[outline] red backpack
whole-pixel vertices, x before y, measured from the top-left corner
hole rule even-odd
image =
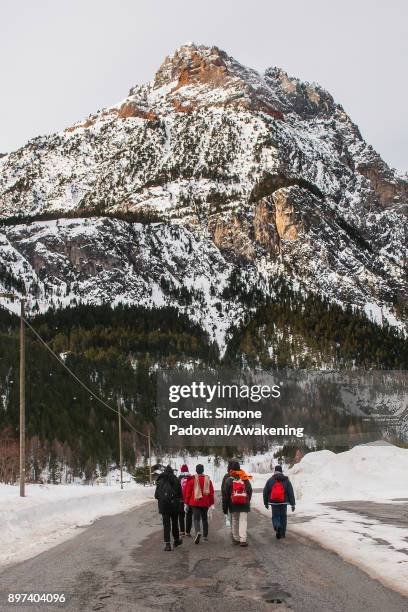
[[[276,480],[271,488],[271,490],[269,500],[270,502],[275,503],[284,503],[285,501],[285,491],[284,486],[281,480]]]
[[[243,505],[248,503],[248,497],[246,489],[245,484],[242,480],[233,480],[232,484],[231,501],[234,504],[239,505]]]

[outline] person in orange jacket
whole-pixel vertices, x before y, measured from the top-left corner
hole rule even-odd
[[[199,544],[202,536],[204,541],[208,541],[208,511],[210,507],[214,505],[214,489],[213,484],[209,476],[204,474],[204,467],[201,463],[196,466],[196,474],[187,483],[185,498],[186,505],[192,508],[194,525],[196,534],[194,543]],[[202,533],[201,530],[201,521],[202,523]]]

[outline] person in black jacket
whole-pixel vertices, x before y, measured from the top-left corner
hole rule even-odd
[[[182,541],[180,538],[178,522],[179,518],[178,516],[181,503],[183,499],[182,491],[180,483],[178,479],[174,474],[173,470],[169,464],[158,477],[156,483],[155,497],[158,501],[158,508],[159,512],[162,516],[164,532],[165,551],[171,551],[170,534],[172,530],[174,541],[174,547],[181,545]]]
[[[250,505],[252,494],[252,487],[249,480],[250,477],[241,469],[238,461],[234,460],[230,465],[230,469],[228,477],[224,477],[222,492],[222,501],[223,511],[226,516],[229,512],[231,516],[232,539],[233,543],[244,547],[248,546],[247,539],[247,520],[250,509]],[[237,497],[234,487],[234,482],[238,485],[243,487],[242,495],[244,495],[245,501],[240,503],[234,503],[234,497]]]
[[[266,482],[263,492],[264,507],[268,509],[270,504],[272,508],[272,523],[275,531],[277,539],[284,538],[286,534],[287,522],[287,505],[292,506],[292,512],[295,512],[295,497],[292,485],[288,477],[283,475],[281,466],[277,465],[273,476]]]

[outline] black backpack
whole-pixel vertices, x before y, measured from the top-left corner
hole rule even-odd
[[[174,487],[171,482],[167,479],[163,479],[157,492],[157,498],[160,504],[164,508],[170,508],[178,507],[178,496],[176,491]]]

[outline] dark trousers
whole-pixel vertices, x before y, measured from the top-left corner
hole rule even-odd
[[[170,543],[170,534],[171,530],[174,540],[179,540],[178,512],[174,513],[163,513],[162,517],[164,532],[164,539],[165,543]]]
[[[277,504],[272,506],[272,522],[275,532],[279,527],[281,535],[285,535],[286,531],[287,523],[287,504]]]
[[[201,533],[200,525],[200,521],[202,521],[202,526],[203,528],[202,533],[204,537],[208,537],[208,508],[196,506],[192,507],[193,514],[195,533]]]
[[[185,510],[180,511],[179,516],[179,523],[180,531],[184,533],[188,533],[188,535],[191,531],[192,525],[192,511],[191,506],[187,512],[183,511]]]

